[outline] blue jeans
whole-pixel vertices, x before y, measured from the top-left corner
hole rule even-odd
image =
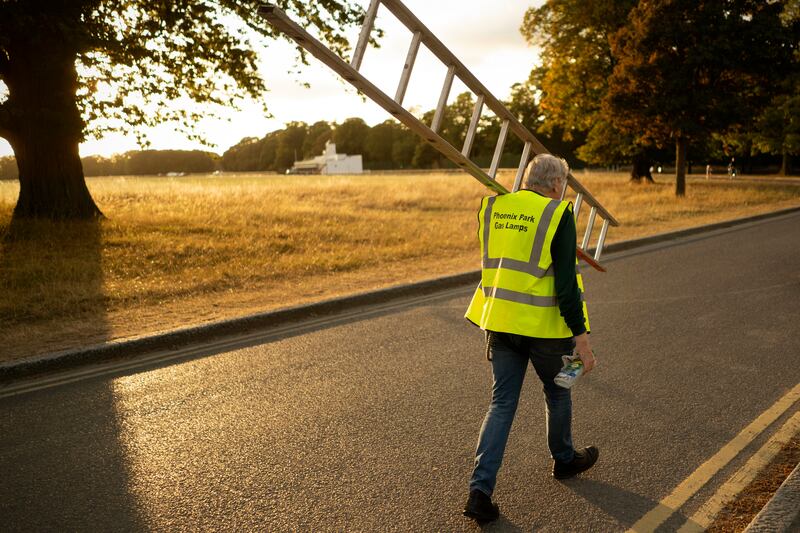
[[[477,489],[490,496],[493,492],[517,406],[528,363],[530,361],[543,384],[546,404],[547,439],[551,457],[560,462],[570,462],[574,455],[571,432],[571,420],[572,408],[570,390],[555,385],[553,380],[562,366],[561,355],[571,354],[575,342],[571,339],[543,339],[503,333],[489,333],[489,351],[492,357],[493,382],[492,399],[480,431],[472,477],[470,481],[470,490]]]

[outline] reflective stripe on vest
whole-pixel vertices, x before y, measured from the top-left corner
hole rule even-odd
[[[537,296],[522,292],[495,287],[483,287],[482,283],[478,285],[483,292],[484,296],[489,297],[506,300],[517,303],[539,307],[558,307],[558,301],[556,296]],[[580,301],[585,301],[584,291],[580,291]]]

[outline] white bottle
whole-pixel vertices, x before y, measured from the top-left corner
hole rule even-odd
[[[584,369],[584,365],[579,356],[575,355],[574,356],[564,355],[562,359],[564,365],[560,371],[554,379],[554,383],[560,387],[568,389],[572,388],[578,379],[583,373]]]

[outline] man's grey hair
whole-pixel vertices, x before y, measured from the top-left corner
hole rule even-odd
[[[563,158],[559,158],[549,154],[539,154],[530,162],[526,173],[525,188],[531,190],[534,186],[538,186],[548,190],[563,187],[569,172],[569,165]]]

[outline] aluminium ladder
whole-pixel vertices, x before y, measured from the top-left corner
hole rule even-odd
[[[549,152],[526,127],[521,124],[515,117],[400,0],[371,0],[353,55],[349,64],[292,20],[279,7],[264,3],[257,12],[275,28],[285,34],[384,109],[446,157],[488,188],[500,194],[510,192],[495,179],[509,132],[515,134],[524,144],[512,191],[519,190],[526,167],[534,155]],[[359,72],[378,10],[381,3],[413,34],[395,97],[390,97]],[[447,71],[436,109],[430,127],[404,108],[402,104],[420,45],[425,45],[446,67]],[[560,198],[565,198],[568,187],[576,192],[574,215],[577,223],[583,202],[590,206],[590,213],[583,239],[577,251],[579,257],[601,272],[606,269],[599,263],[609,226],[619,226],[618,222],[570,172]],[[438,134],[453,81],[457,76],[476,97],[476,102],[462,149],[459,150]],[[490,168],[486,171],[470,159],[480,117],[485,105],[502,121]],[[597,215],[603,220],[602,226],[593,257],[586,252],[589,245]]]

